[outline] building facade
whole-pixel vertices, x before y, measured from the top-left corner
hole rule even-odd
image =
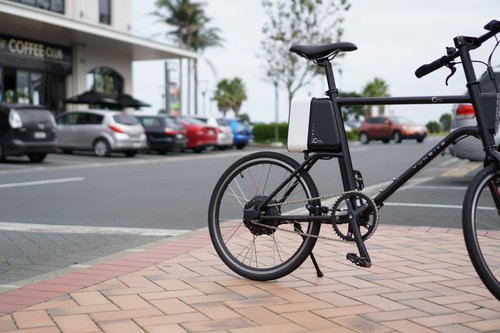
[[[67,98],[90,90],[94,90],[114,95],[121,93],[131,94],[133,88],[132,65],[133,61],[187,58],[196,58],[195,53],[169,45],[137,37],[131,34],[132,10],[132,0],[0,0],[0,101],[44,105],[57,114],[71,107],[62,102]]]

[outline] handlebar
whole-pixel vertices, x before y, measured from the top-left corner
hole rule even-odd
[[[460,55],[457,49],[449,54],[438,59],[428,64],[425,64],[419,67],[415,72],[416,77],[420,78],[434,71],[451,63],[455,59]],[[500,21],[492,20],[487,24],[483,27],[489,32],[477,38],[467,38],[473,42],[473,48],[479,47],[482,43],[495,35],[500,32]]]

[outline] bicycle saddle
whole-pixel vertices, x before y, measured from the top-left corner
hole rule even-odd
[[[321,45],[303,45],[295,44],[291,46],[290,51],[295,53],[309,60],[314,60],[312,61],[323,59],[342,51],[346,52],[355,50],[358,48],[355,44],[347,42],[340,42],[336,43]]]

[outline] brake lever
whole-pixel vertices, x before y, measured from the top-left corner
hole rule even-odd
[[[445,81],[446,86],[448,86],[448,82],[451,77],[455,74],[456,70],[455,65],[457,63],[452,62],[445,66],[448,67],[451,71],[451,72],[447,77]]]

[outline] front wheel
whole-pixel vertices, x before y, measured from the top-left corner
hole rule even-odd
[[[283,215],[310,215],[306,208],[307,199],[319,196],[316,187],[308,173],[304,170],[290,179],[268,202],[272,205],[261,208],[260,215],[277,216],[276,220],[259,221],[259,217],[251,216],[248,212],[268,198],[271,193],[290,176],[299,165],[296,161],[285,155],[273,152],[259,152],[244,157],[237,161],[227,169],[214,188],[209,205],[208,226],[213,245],[220,257],[229,268],[238,274],[249,279],[266,281],[280,278],[290,273],[300,266],[311,252],[317,238],[303,235],[305,233],[316,236],[321,228],[319,223],[294,221],[293,219],[282,220],[277,217]]]
[[[464,236],[467,249],[474,268],[484,284],[495,297],[500,301],[500,258],[498,254],[500,249],[500,171],[497,166],[492,164],[482,170],[476,175],[468,188],[464,198],[462,219]]]

